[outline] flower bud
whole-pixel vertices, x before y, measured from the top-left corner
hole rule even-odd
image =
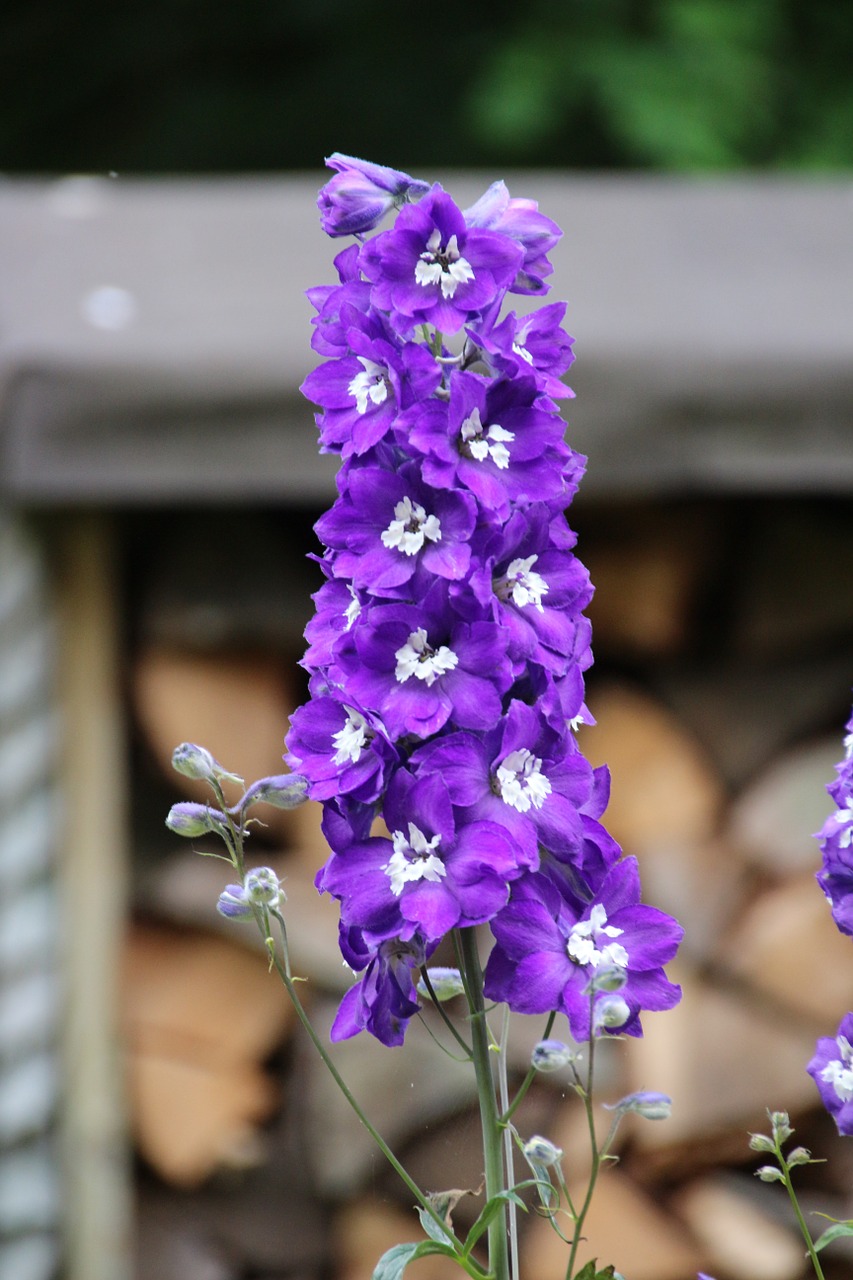
[[[242,779],[224,769],[208,750],[196,744],[185,742],[176,747],[172,756],[172,766],[178,772],[192,779],[230,781],[242,784]]]
[[[543,1073],[554,1072],[572,1064],[579,1059],[579,1053],[563,1042],[550,1039],[538,1042],[534,1047],[531,1057],[531,1064],[535,1070]]]
[[[220,811],[201,804],[186,802],[181,802],[172,806],[166,819],[166,826],[178,835],[189,838],[197,837],[212,832],[222,835],[226,830],[226,817]]]
[[[563,1151],[544,1137],[536,1135],[523,1144],[522,1149],[524,1156],[534,1169],[545,1169],[558,1163],[563,1158]]]
[[[588,987],[588,991],[613,993],[622,990],[627,982],[627,973],[624,966],[601,964],[594,972]]]
[[[308,784],[306,779],[301,775],[293,773],[273,776],[260,779],[250,786],[236,808],[244,810],[254,803],[266,803],[274,807],[287,810],[297,807],[306,799]]]
[[[454,968],[436,967],[431,967],[426,970],[432,989],[432,994],[422,978],[417,982],[417,991],[423,998],[432,998],[433,993],[437,1002],[443,1002],[453,998],[463,993],[464,987],[459,970]]]
[[[811,1152],[807,1149],[801,1146],[793,1149],[786,1157],[789,1167],[793,1167],[806,1164],[811,1163]]]
[[[285,896],[279,879],[271,867],[262,866],[251,870],[246,874],[244,885],[245,896],[254,905],[278,906]]]
[[[662,1093],[651,1091],[638,1091],[625,1097],[615,1104],[604,1104],[606,1109],[615,1111],[621,1115],[632,1112],[651,1120],[657,1120],[669,1118],[672,1105],[670,1097]]]
[[[794,1132],[790,1125],[788,1113],[781,1111],[768,1112],[771,1123],[773,1136],[776,1140],[781,1143],[785,1142]]]
[[[278,907],[285,897],[281,884],[273,869],[268,867],[258,867],[247,872],[243,885],[230,884],[220,895],[217,904],[217,910],[223,915],[232,919],[247,920],[254,917],[254,908],[259,906]]]
[[[323,230],[332,237],[354,234],[359,235],[374,229],[391,209],[411,200],[418,200],[429,191],[429,184],[396,170],[336,152],[326,159],[327,166],[337,171],[320,192],[317,200]]]
[[[217,903],[217,909],[219,913],[231,919],[242,920],[249,920],[254,918],[254,912],[242,886],[235,884],[229,884],[219,896]]]
[[[751,1150],[766,1153],[772,1153],[775,1149],[773,1141],[766,1135],[755,1133],[750,1135],[749,1146]]]
[[[593,1030],[596,1035],[599,1031],[614,1029],[623,1026],[629,1019],[631,1015],[630,1007],[620,995],[607,995],[598,999],[595,1004]]]
[[[771,1166],[763,1166],[756,1171],[756,1176],[764,1182],[771,1182],[784,1181],[784,1176],[778,1168]]]

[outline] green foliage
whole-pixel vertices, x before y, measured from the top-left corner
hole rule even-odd
[[[849,5],[829,0],[594,0],[470,0],[452,22],[442,25],[396,0],[319,0],[308,6],[292,0],[243,0],[211,7],[200,0],[150,0],[144,7],[115,5],[106,0],[9,0],[4,11],[0,74],[5,99],[0,117],[0,171],[116,170],[123,172],[315,169],[333,148],[368,155],[410,170],[499,164],[564,168],[650,168],[668,171],[724,171],[752,166],[837,171],[853,166],[853,29]]]
[[[617,1274],[612,1265],[600,1270],[595,1269],[597,1265],[595,1259],[586,1264],[581,1271],[576,1274],[575,1280],[617,1280]]]

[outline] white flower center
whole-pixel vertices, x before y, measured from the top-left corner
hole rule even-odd
[[[395,674],[398,682],[403,683],[413,676],[423,681],[430,687],[439,677],[452,670],[458,665],[458,657],[446,645],[433,650],[428,643],[427,634],[425,628],[419,628],[409,636],[405,645],[395,652],[397,663]]]
[[[496,580],[493,585],[498,598],[504,601],[511,600],[516,606],[521,607],[531,604],[540,612],[544,612],[541,599],[549,590],[547,581],[531,568],[539,557],[535,554],[525,558],[516,558],[509,565],[504,575]]]
[[[475,278],[475,273],[469,262],[460,254],[455,233],[450,237],[445,248],[441,248],[440,231],[435,227],[427,242],[427,248],[420,256],[415,268],[415,279],[418,284],[425,287],[440,284],[443,298],[453,298],[459,284],[469,282]]]
[[[337,749],[333,758],[335,764],[340,765],[351,763],[357,763],[371,735],[364,717],[357,711],[347,707],[348,716],[345,725],[333,735],[332,742]]]
[[[346,631],[349,631],[360,614],[361,610],[361,603],[352,585],[347,584],[351,596],[351,600],[344,613],[346,621]]]
[[[832,1060],[821,1072],[821,1078],[826,1082],[831,1084],[840,1100],[847,1103],[853,1096],[853,1048],[845,1036],[839,1035],[836,1040],[842,1060]]]
[[[500,795],[504,802],[522,813],[528,812],[531,807],[539,810],[552,790],[550,782],[541,771],[542,761],[525,748],[520,748],[509,753],[498,768],[496,778]]]
[[[607,924],[607,917],[605,909],[602,904],[595,904],[591,910],[589,919],[576,923],[570,932],[567,943],[567,952],[570,958],[581,966],[596,968],[603,963],[609,966],[627,968],[629,960],[628,953],[622,944],[605,940],[616,938],[624,932],[618,928]]]
[[[399,897],[406,884],[424,879],[436,883],[446,876],[446,867],[435,851],[440,843],[440,837],[437,833],[429,840],[411,821],[408,825],[408,838],[400,830],[392,834],[393,852],[388,862],[382,868],[390,879],[392,892]]]
[[[837,810],[835,816],[839,828],[838,841],[840,848],[849,848],[853,839],[853,800],[846,798],[847,808]]]
[[[407,495],[394,506],[394,518],[388,527],[381,535],[381,541],[387,548],[394,548],[409,556],[417,554],[427,540],[434,542],[441,540],[440,522],[434,514],[428,516],[423,506],[413,503]]]
[[[529,351],[517,340],[513,341],[512,348],[514,354],[532,366],[534,362],[533,357]]]
[[[492,424],[486,429],[482,424],[479,409],[475,407],[469,417],[463,422],[460,433],[461,443],[461,452],[477,461],[492,460],[499,469],[505,469],[509,466],[510,456],[505,442],[514,441],[514,433],[507,431],[497,424]]]
[[[388,392],[385,368],[365,357],[357,357],[363,367],[362,371],[354,376],[348,385],[348,393],[355,398],[358,413],[363,414],[368,410],[368,400],[374,405],[383,404],[387,398]]]

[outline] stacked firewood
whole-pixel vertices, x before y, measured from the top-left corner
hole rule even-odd
[[[668,1122],[624,1124],[617,1163],[600,1177],[582,1256],[613,1262],[630,1280],[693,1280],[700,1268],[721,1280],[803,1280],[808,1271],[783,1190],[757,1182],[747,1134],[768,1128],[766,1108],[789,1110],[799,1140],[829,1162],[800,1171],[804,1205],[840,1217],[852,1217],[851,1157],[824,1114],[806,1069],[817,1035],[830,1034],[853,1004],[853,946],[835,930],[814,877],[819,855],[813,836],[831,807],[825,791],[841,753],[853,660],[853,544],[841,504],[719,502],[590,508],[579,545],[599,590],[591,608],[597,660],[587,697],[597,724],[582,731],[582,749],[612,771],[608,829],[640,861],[646,899],[679,917],[686,930],[681,955],[670,971],[685,993],[677,1010],[644,1017],[645,1037],[605,1044],[599,1064],[601,1099],[612,1102],[633,1089],[663,1090],[674,1099]],[[139,1165],[139,1279],[335,1276],[335,1280],[367,1280],[382,1250],[419,1234],[412,1208],[301,1036],[253,929],[221,920],[213,907],[230,869],[154,831],[172,800],[200,796],[168,766],[178,741],[197,740],[247,780],[279,771],[286,719],[303,694],[295,662],[305,603],[273,605],[300,620],[265,638],[220,626],[208,646],[165,625],[149,594],[149,622],[140,626],[132,663],[132,709],[138,732],[139,824],[135,916],[128,928],[124,983],[128,1084]],[[414,1021],[404,1047],[390,1052],[360,1036],[333,1051],[343,1073],[414,1176],[426,1187],[471,1189],[455,1210],[461,1227],[476,1216],[481,1175],[473,1088],[464,1068],[432,1048],[427,1030]],[[253,856],[284,875],[293,960],[318,1029],[327,1030],[350,979],[337,952],[335,907],[311,883],[325,854],[316,807],[308,805],[256,829]],[[542,1078],[518,1115],[519,1129],[544,1133],[566,1151],[569,1186],[581,1186],[585,1173],[583,1115],[565,1081]],[[563,1280],[566,1247],[533,1211],[521,1223],[522,1272],[538,1280]],[[521,1018],[510,1049],[520,1076],[542,1020]],[[825,1255],[827,1280],[851,1274],[853,1255],[839,1242]],[[449,1275],[441,1258],[416,1264],[423,1280]]]

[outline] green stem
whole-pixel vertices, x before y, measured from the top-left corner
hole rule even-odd
[[[582,1093],[590,1139],[592,1161],[586,1194],[575,1219],[574,1230],[566,1272],[566,1280],[572,1280],[577,1254],[582,1238],[583,1225],[590,1207],[602,1160],[596,1136],[593,1106],[593,1080],[594,1074],[595,1036],[591,1026],[588,1044],[589,1051],[587,1077]]]
[[[473,1058],[480,1108],[487,1202],[506,1189],[502,1145],[502,1128],[498,1113],[491,1057],[490,1036],[486,1020],[482,973],[477,946],[476,932],[472,927],[458,930],[459,948],[463,963],[461,967],[471,1018]],[[509,1270],[506,1209],[505,1204],[491,1221],[488,1230],[490,1274],[497,1280],[509,1280]]]
[[[796,1216],[799,1228],[804,1240],[817,1280],[826,1280],[816,1251],[812,1237],[799,1204],[793,1185],[787,1161],[782,1152],[781,1145],[777,1140],[777,1152],[787,1192],[792,1206]]]
[[[506,1125],[525,1096],[537,1074],[536,1069],[531,1065],[512,1102],[504,1110],[500,1118],[501,1124]],[[542,1039],[548,1039],[556,1018],[556,1012],[552,1012],[549,1017]]]
[[[434,1207],[428,1197],[413,1180],[365,1114],[338,1070],[312,1024],[298,995],[290,969],[286,928],[283,916],[277,911],[271,911],[277,921],[282,936],[283,960],[273,946],[267,946],[273,964],[286,989],[301,1023],[343,1095],[379,1149],[420,1204],[438,1224],[461,1254],[463,1246]],[[257,914],[259,926],[267,941],[269,936],[263,912],[259,909]]]

